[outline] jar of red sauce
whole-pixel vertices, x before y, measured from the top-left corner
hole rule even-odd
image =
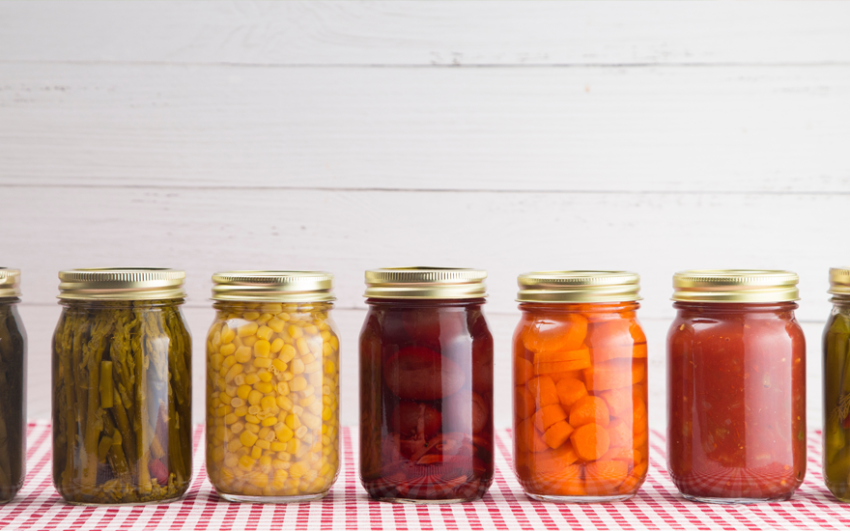
[[[416,267],[371,270],[366,272],[368,313],[360,335],[360,378],[361,420],[360,424],[361,482],[371,497],[385,501],[431,503],[461,502],[481,498],[490,486],[493,475],[493,340],[482,311],[485,300],[485,270]]]
[[[647,374],[647,348],[646,337],[637,319],[639,278],[635,273],[616,271],[547,271],[522,274],[518,277],[521,318],[514,335],[514,471],[525,492],[535,500],[560,502],[596,502],[624,500],[634,496],[646,477],[648,461]]]
[[[784,271],[731,270],[689,270],[674,275],[674,306],[678,312],[668,334],[668,468],[672,480],[683,495],[690,500],[723,503],[748,503],[789,499],[803,481],[806,467],[805,342],[802,330],[794,315],[798,298],[798,275]]]

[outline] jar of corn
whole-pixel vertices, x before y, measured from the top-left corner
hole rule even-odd
[[[308,501],[324,497],[336,479],[339,468],[339,341],[336,327],[330,316],[333,299],[331,274],[319,272],[285,271],[230,271],[213,274],[213,297],[216,316],[207,337],[207,470],[211,481],[220,496],[230,501],[275,503]]]

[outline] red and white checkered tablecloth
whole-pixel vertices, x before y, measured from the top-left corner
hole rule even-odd
[[[201,426],[195,431],[194,479],[186,496],[179,502],[157,505],[122,507],[78,507],[64,504],[52,486],[50,459],[50,426],[46,423],[34,423],[29,425],[28,472],[26,484],[15,500],[0,508],[0,529],[196,530],[391,529],[418,531],[462,529],[633,529],[638,530],[699,529],[749,530],[762,529],[850,529],[850,504],[837,503],[823,485],[820,461],[820,435],[813,432],[809,438],[809,468],[805,483],[791,501],[781,503],[731,507],[685,502],[665,474],[664,437],[658,432],[651,433],[650,475],[638,495],[627,502],[607,504],[552,504],[533,501],[523,494],[511,471],[510,436],[506,430],[497,431],[496,470],[494,484],[483,500],[473,503],[432,506],[399,505],[370,501],[358,481],[357,434],[355,427],[343,430],[343,461],[339,480],[324,500],[305,504],[255,505],[227,503],[216,495],[205,475]]]

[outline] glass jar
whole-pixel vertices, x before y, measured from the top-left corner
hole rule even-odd
[[[20,300],[20,270],[0,268],[0,504],[12,500],[23,484],[26,473],[26,417],[27,339],[23,324],[17,310],[17,304]]]
[[[481,308],[485,300],[485,271],[443,268],[398,268],[366,271],[368,313],[360,335],[361,483],[372,498],[387,501],[406,501],[422,503],[446,503],[474,500],[482,497],[491,484],[493,475],[493,341]]]
[[[331,274],[319,272],[269,271],[232,271],[213,274],[216,316],[207,336],[207,472],[219,495],[230,501],[262,503],[303,502],[324,497],[337,478],[339,466],[339,341],[336,326],[330,316],[333,299]]]
[[[832,494],[841,501],[850,502],[850,268],[831,268],[830,273],[830,280],[833,308],[826,325],[823,337],[823,378],[824,408],[823,466],[825,482]]]
[[[150,268],[112,268],[108,269],[78,269],[60,272],[60,302],[63,308],[53,339],[52,371],[53,439],[53,482],[60,495],[69,503],[90,505],[151,503],[176,500],[188,489],[192,472],[191,373],[191,340],[180,307],[185,296],[183,288],[185,273],[177,270]]]
[[[674,306],[678,312],[668,334],[668,470],[677,488],[687,499],[720,503],[747,503],[790,499],[803,480],[806,467],[805,342],[802,330],[794,315],[798,295],[796,274],[782,271],[721,270],[691,270],[674,275]]]
[[[638,274],[625,272],[571,271],[546,271],[523,274],[518,277],[521,319],[515,331],[513,345],[514,407],[514,471],[525,492],[534,499],[556,502],[598,502],[624,500],[633,496],[646,478],[648,464],[647,369],[647,347],[645,335],[637,319],[639,280]]]

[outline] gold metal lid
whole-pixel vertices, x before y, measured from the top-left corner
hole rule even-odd
[[[827,293],[834,295],[833,300],[846,300],[850,299],[850,268],[846,267],[842,268],[830,268],[829,275],[830,288]]]
[[[623,271],[538,271],[520,274],[517,281],[519,288],[517,302],[564,303],[599,303],[636,301],[641,299],[639,295],[639,274]]]
[[[131,268],[87,268],[59,271],[60,286],[59,300],[148,300],[181,299],[186,297],[183,285],[185,278],[185,271],[166,268],[129,267]]]
[[[798,275],[792,272],[779,270],[687,270],[675,274],[673,278],[674,293],[672,300],[686,302],[747,303],[783,302],[799,300],[798,283]]]
[[[0,298],[17,298],[21,296],[20,283],[20,270],[0,267]]]
[[[367,288],[364,296],[368,298],[389,299],[461,299],[482,298],[487,296],[485,281],[487,273],[483,270],[459,268],[423,267],[404,267],[400,268],[384,268],[366,271],[365,278]]]
[[[217,301],[274,302],[288,302],[292,303],[311,302],[326,302],[335,300],[332,290],[333,286],[333,275],[327,272],[305,271],[249,271],[229,271],[216,273],[211,277],[214,283],[212,299]]]

